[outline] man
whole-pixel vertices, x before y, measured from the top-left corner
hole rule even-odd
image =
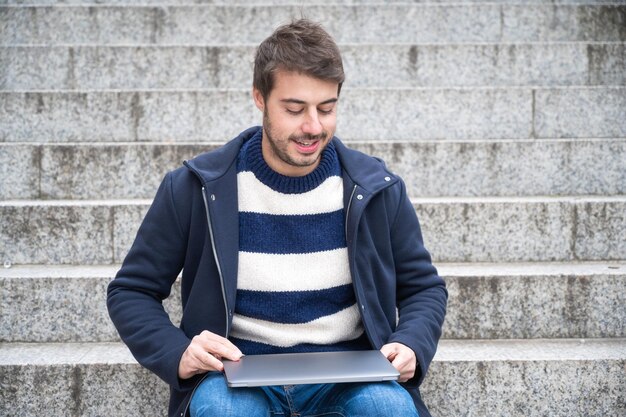
[[[258,416],[281,415],[394,416],[429,416],[417,391],[436,349],[445,313],[447,292],[423,245],[418,221],[401,179],[387,171],[381,161],[349,149],[334,137],[340,90],[344,79],[341,57],[334,41],[320,26],[304,19],[278,28],[256,51],[252,98],[263,115],[263,127],[250,128],[219,149],[201,155],[165,176],[124,263],[108,290],[108,310],[120,334],[138,361],[171,385],[170,416]],[[229,389],[224,382],[222,359],[238,360],[243,354],[379,349],[401,373],[399,382],[331,384]],[[181,270],[182,318],[180,329],[172,324],[161,305]]]

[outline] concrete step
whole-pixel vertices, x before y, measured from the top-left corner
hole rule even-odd
[[[52,6],[57,5],[86,5],[84,6],[102,5],[144,6],[148,4],[153,6],[194,5],[208,4],[213,5],[250,5],[263,6],[272,5],[276,6],[283,5],[289,6],[305,4],[310,4],[310,1],[300,0],[254,0],[246,1],[240,0],[231,2],[226,0],[109,0],[0,0],[0,4],[13,5],[48,5]],[[487,2],[484,0],[414,0],[413,3],[424,3],[445,4],[449,3],[460,4],[486,3],[503,4],[516,4],[521,2],[518,0],[491,0]],[[407,0],[333,0],[332,3],[336,5],[368,5],[373,3],[384,4],[406,4]],[[587,5],[602,4],[606,5],[611,4],[615,5],[620,4],[621,0],[559,0],[558,3],[563,4],[574,4]],[[534,4],[539,5],[554,4],[556,0],[524,0],[524,4]]]
[[[446,280],[450,296],[443,338],[450,339],[607,338],[626,337],[626,311],[622,307],[626,302],[626,262],[607,263],[458,264],[436,264],[440,274]],[[110,320],[105,305],[107,285],[118,270],[118,265],[93,266],[31,265],[0,269],[0,290],[3,295],[2,307],[3,325],[0,329],[0,342],[113,342],[120,340]],[[173,323],[180,323],[180,286],[175,284],[171,297],[164,302]]]
[[[626,137],[626,87],[498,88],[467,88],[346,89],[342,91],[338,135],[346,140],[459,140],[557,138],[603,138]],[[236,89],[210,90],[101,91],[59,92],[0,92],[0,142],[106,142],[133,141],[192,142],[222,141],[237,134],[242,127],[260,123],[261,115],[252,102],[250,91]]]
[[[626,262],[598,263],[570,263],[484,264],[436,264],[440,274],[446,281],[449,293],[448,310],[444,327],[444,339],[518,339],[541,338],[601,338],[626,337],[626,279]]]
[[[347,76],[346,87],[431,87],[472,86],[523,86],[626,85],[626,43],[577,43],[516,44],[406,45],[341,45],[342,55]],[[0,47],[0,90],[10,91],[21,90],[144,89],[165,89],[247,88],[251,83],[254,46],[199,46],[152,46],[132,47],[98,46],[48,46]]]
[[[493,415],[494,411],[509,416],[548,415],[558,417],[583,416],[618,416],[626,413],[626,339],[600,339],[578,340],[563,340],[455,341],[442,341],[422,389],[422,396],[434,415],[445,417]],[[0,412],[4,415],[39,416],[42,409],[53,409],[58,416],[91,416],[166,415],[167,385],[137,364],[123,344],[0,344]]]
[[[314,20],[322,22],[339,43],[370,43],[379,41],[382,33],[387,43],[446,43],[586,41],[626,41],[626,5],[602,5],[442,4],[411,5],[407,4],[367,5],[352,5],[224,6],[218,5],[166,6],[73,6],[39,7],[3,6],[0,10],[0,27],[3,33],[1,45],[36,44],[256,44],[266,37],[276,25],[304,15]]]
[[[351,147],[382,158],[391,170],[402,176],[406,183],[409,194],[414,197],[457,196],[608,195],[626,195],[626,139],[609,139],[513,140],[489,140],[466,142],[348,142]],[[57,144],[0,143],[0,200],[21,199],[85,199],[152,198],[165,172],[180,166],[182,161],[214,148],[219,144],[170,144],[134,143]]]
[[[422,397],[429,406],[433,415],[445,417],[460,416],[575,416],[620,416],[626,414],[626,339],[591,339],[587,340],[488,341],[442,341],[425,383],[422,387]]]
[[[412,202],[421,221],[425,241],[435,260],[442,262],[492,262],[624,260],[626,256],[626,216],[626,196],[598,197],[578,197],[426,198],[416,199]],[[32,200],[24,201],[0,201],[0,258],[15,264],[114,264],[122,261],[133,240],[139,224],[151,200],[88,200],[84,201],[56,200],[50,201]]]

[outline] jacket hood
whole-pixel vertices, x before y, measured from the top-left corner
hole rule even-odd
[[[342,168],[352,181],[368,192],[373,193],[398,181],[397,177],[388,171],[383,161],[347,147],[336,136],[332,140],[339,157]],[[263,127],[255,126],[244,130],[235,138],[216,150],[202,154],[184,163],[190,169],[200,178],[202,184],[219,179],[224,176],[231,166],[236,163],[239,151],[244,142],[253,137]]]
[[[255,135],[261,128],[259,125],[248,129],[242,132],[235,138],[224,145],[210,152],[204,153],[188,161],[183,163],[200,178],[202,184],[221,178],[236,161],[240,149],[243,143]]]
[[[397,182],[399,178],[388,170],[384,162],[377,158],[347,147],[335,136],[333,141],[343,169],[347,175],[353,182],[365,190],[372,194],[380,190]]]

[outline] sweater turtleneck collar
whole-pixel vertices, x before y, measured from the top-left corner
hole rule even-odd
[[[257,133],[244,144],[239,154],[237,172],[247,171],[251,171],[259,181],[276,191],[286,194],[297,194],[307,192],[317,187],[325,181],[329,176],[341,176],[341,171],[339,161],[336,151],[331,141],[322,153],[320,162],[316,168],[310,173],[304,176],[294,177],[282,175],[273,170],[267,163],[263,157],[262,152],[262,128]]]

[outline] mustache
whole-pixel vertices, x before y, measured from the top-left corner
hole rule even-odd
[[[310,141],[323,140],[327,138],[328,136],[328,132],[324,131],[317,135],[304,134],[306,135],[293,135],[289,136],[290,141],[291,140],[298,141]]]

